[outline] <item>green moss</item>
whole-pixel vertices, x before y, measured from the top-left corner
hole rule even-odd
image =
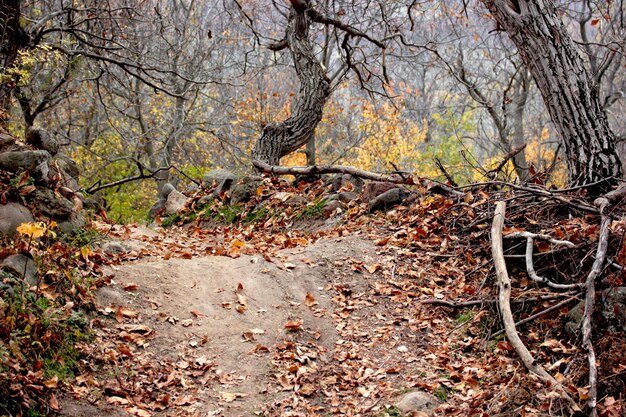
[[[447,401],[448,395],[448,389],[442,385],[440,385],[434,392],[434,394],[439,400],[443,402]]]
[[[394,406],[389,406],[391,407],[387,407],[381,414],[381,417],[401,417],[404,415],[398,408]]]
[[[259,209],[254,211],[249,212],[246,216],[244,220],[245,222],[252,223],[259,222],[265,220],[270,217],[271,217],[271,213],[270,210],[265,207],[263,207]]]
[[[301,212],[296,215],[296,220],[308,219],[321,216],[323,212],[323,209],[326,203],[326,198],[320,198],[305,206]]]
[[[161,226],[164,227],[168,227],[181,221],[181,219],[180,215],[176,214],[172,214],[167,216],[161,220]]]
[[[471,310],[465,312],[460,314],[455,318],[455,322],[457,325],[461,325],[473,319],[475,315],[475,312]]]
[[[89,245],[100,239],[102,235],[97,230],[80,228],[69,234],[62,234],[60,237],[61,240],[71,246],[76,247],[80,247],[84,246]]]
[[[217,216],[226,223],[229,224],[235,223],[240,217],[242,210],[239,205],[228,206],[220,207],[217,211]]]

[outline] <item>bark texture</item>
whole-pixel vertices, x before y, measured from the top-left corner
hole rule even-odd
[[[5,69],[11,66],[15,60],[20,49],[26,47],[29,43],[29,36],[22,28],[19,23],[20,15],[20,0],[2,0],[0,3],[0,73]],[[13,85],[12,80],[0,80],[0,127],[5,127],[7,112],[10,105],[10,98]]]
[[[529,70],[537,84],[555,127],[561,136],[566,155],[571,185],[575,186],[591,184],[605,179],[622,178],[622,165],[616,150],[616,138],[609,126],[605,112],[601,107],[597,87],[593,83],[582,58],[567,32],[551,0],[514,1],[500,0],[482,0],[501,28],[504,29],[516,46],[525,65]],[[616,181],[609,181],[591,190],[599,194]]]
[[[292,55],[296,73],[300,82],[299,92],[292,109],[292,115],[287,119],[281,122],[268,124],[264,129],[253,150],[253,159],[273,165],[279,165],[280,158],[296,150],[306,143],[313,135],[316,127],[322,118],[324,106],[330,93],[330,83],[324,70],[315,56],[308,36],[311,21],[306,11],[291,7],[286,34],[287,43]]]

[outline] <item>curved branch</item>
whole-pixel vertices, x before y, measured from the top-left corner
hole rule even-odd
[[[324,24],[333,26],[341,30],[354,37],[358,37],[363,38],[369,41],[378,47],[384,50],[386,48],[384,43],[378,40],[373,38],[365,33],[354,27],[344,23],[339,20],[335,19],[325,16],[313,9],[308,9],[307,13],[313,22]]]
[[[504,223],[506,204],[504,201],[498,201],[496,205],[491,231],[492,249],[492,254],[496,271],[498,290],[499,294],[498,303],[502,321],[507,335],[507,339],[518,355],[527,369],[539,377],[543,382],[556,389],[562,398],[568,402],[574,411],[581,411],[576,403],[566,391],[564,387],[539,364],[538,364],[524,344],[516,330],[515,323],[511,310],[510,302],[511,284],[503,254],[503,246],[502,231]]]

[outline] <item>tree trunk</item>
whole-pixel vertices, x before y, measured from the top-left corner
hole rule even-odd
[[[0,3],[0,74],[12,65],[17,57],[20,49],[29,45],[29,37],[20,26],[20,17],[21,13],[19,0],[3,0]],[[14,80],[0,80],[0,127],[5,129],[11,102],[11,93],[13,88]]]
[[[510,141],[509,141],[511,149],[517,149],[526,143],[524,132],[524,112],[526,108],[530,81],[526,71],[522,70],[513,81],[513,85],[511,91],[511,103],[505,106],[505,114],[507,118],[507,125],[511,125],[509,129]],[[520,183],[525,183],[529,178],[529,167],[526,161],[525,151],[524,149],[513,157],[513,164]]]
[[[309,167],[310,166],[316,165],[316,136],[314,133],[309,139],[306,144],[306,163]]]
[[[293,58],[296,73],[300,82],[300,86],[297,98],[293,106],[292,116],[281,122],[268,124],[263,130],[260,137],[257,141],[252,154],[253,160],[258,160],[273,165],[279,165],[280,158],[298,149],[313,137],[315,129],[322,118],[323,109],[330,92],[330,84],[325,72],[314,54],[308,36],[309,28],[311,21],[305,10],[297,11],[292,7],[290,11],[286,33],[287,42]]]
[[[559,17],[551,0],[482,0],[500,27],[505,30],[516,46],[525,65],[532,75],[542,95],[544,102],[554,124],[561,137],[566,154],[571,186],[585,185],[604,180],[608,181],[591,189],[592,193],[601,193],[622,176],[622,167],[616,149],[616,138],[609,126],[606,115],[601,107],[597,89],[584,65],[583,61]]]

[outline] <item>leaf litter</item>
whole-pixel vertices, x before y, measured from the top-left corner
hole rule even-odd
[[[133,415],[257,415],[286,416],[343,415],[386,415],[402,393],[415,389],[430,392],[442,400],[434,415],[539,415],[556,412],[559,402],[525,371],[506,339],[490,336],[498,326],[493,304],[487,223],[490,197],[481,191],[460,205],[445,197],[424,195],[413,207],[400,207],[380,215],[368,215],[361,204],[349,207],[342,222],[288,228],[294,214],[260,224],[217,225],[208,229],[199,223],[169,229],[106,225],[112,235],[129,240],[128,250],[107,259],[113,277],[104,294],[97,297],[102,315],[92,320],[99,335],[84,377],[69,389],[76,398],[88,399],[96,411],[104,402],[118,406]],[[580,348],[559,336],[547,337],[544,329],[559,322],[566,310],[546,319],[527,333],[527,342],[534,353],[581,402],[585,400]],[[591,220],[574,219],[547,226],[555,237],[572,240],[579,248],[598,234]],[[484,305],[452,311],[433,306],[432,300],[464,300],[484,299]],[[607,394],[600,405],[601,416],[613,416],[623,405],[623,398]],[[515,296],[525,298],[544,294],[521,275]],[[606,357],[616,375],[624,373],[623,364]],[[531,210],[517,214],[539,228]],[[258,198],[267,197],[273,188],[264,186]],[[114,379],[96,369],[113,369]],[[612,225],[615,230],[624,230],[623,220]],[[539,246],[540,253],[551,253],[552,248]],[[88,259],[105,257],[96,250]],[[60,407],[72,403],[65,398]]]

